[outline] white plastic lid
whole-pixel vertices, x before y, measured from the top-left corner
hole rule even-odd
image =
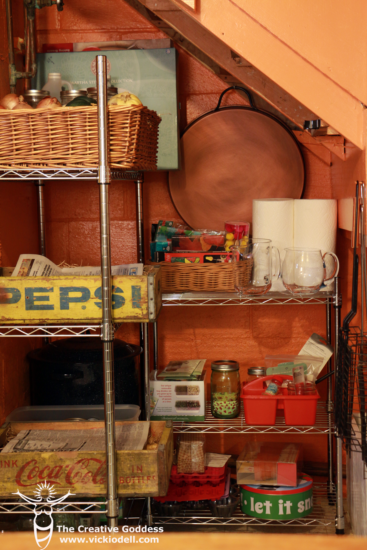
[[[48,73],[48,77],[51,78],[49,77],[54,78],[61,78],[61,73]]]

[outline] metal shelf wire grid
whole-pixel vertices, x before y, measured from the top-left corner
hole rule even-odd
[[[318,403],[316,415],[316,422],[314,426],[289,426],[285,424],[284,416],[277,416],[275,426],[259,426],[247,425],[244,416],[243,405],[241,402],[241,411],[239,417],[231,419],[216,419],[211,413],[211,405],[207,402],[206,409],[206,416],[205,421],[197,422],[173,422],[173,433],[214,433],[245,434],[329,434],[329,429],[333,432],[333,418],[331,417],[330,428],[329,427],[329,416],[327,412],[326,402]]]
[[[313,497],[314,503],[312,513],[306,517],[296,519],[284,520],[267,520],[251,517],[243,514],[238,506],[232,517],[226,518],[212,516],[210,510],[203,506],[203,508],[198,510],[193,510],[189,508],[183,507],[178,515],[174,517],[167,517],[154,515],[153,520],[155,525],[189,526],[247,526],[251,531],[251,527],[263,527],[267,528],[271,527],[282,528],[315,528],[315,531],[321,533],[335,533],[335,508],[336,500],[335,487],[333,493],[328,493],[327,485],[320,483],[314,483],[313,490]]]
[[[87,336],[92,337],[101,336],[101,325],[69,325],[65,326],[57,325],[38,325],[40,326],[33,325],[27,326],[29,325],[12,326],[4,325],[0,327],[0,337],[54,337],[58,336],[71,337]]]
[[[201,306],[248,305],[322,305],[334,303],[335,295],[332,291],[320,292],[310,295],[293,295],[288,292],[269,292],[268,294],[257,296],[241,296],[235,292],[193,292],[162,294],[162,302],[164,306]]]
[[[91,501],[93,500],[87,502],[67,501],[52,506],[53,512],[58,513],[104,513],[106,502],[102,501]],[[35,509],[35,505],[17,501],[0,501],[0,513],[15,514],[34,514]],[[37,507],[45,507],[47,510],[50,506],[50,503],[46,501],[37,503]]]
[[[94,179],[98,179],[98,169],[93,168],[41,168],[25,169],[18,168],[16,169],[0,169],[0,179],[9,181],[22,180],[63,180],[72,179],[70,180],[80,179],[89,180]],[[111,177],[115,180],[134,180],[141,179],[142,175],[141,172],[131,171],[132,172],[127,172],[115,170],[111,170]]]
[[[0,169],[0,179],[9,181],[18,180],[50,180],[79,179],[98,179],[98,170],[94,168],[41,168],[25,169],[18,168],[14,169]]]

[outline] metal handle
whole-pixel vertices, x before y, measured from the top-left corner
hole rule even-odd
[[[334,370],[333,370],[329,372],[325,375],[315,381],[315,384],[318,384],[324,380],[329,378],[330,377],[334,374]]]
[[[219,110],[223,96],[229,91],[232,90],[239,90],[243,92],[247,97],[249,101],[250,105],[250,107],[254,110],[258,110],[256,106],[254,105],[252,97],[247,89],[244,88],[240,86],[234,85],[233,85],[222,92],[219,98],[218,104],[214,110],[214,112]]]

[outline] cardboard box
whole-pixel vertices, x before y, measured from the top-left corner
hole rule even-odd
[[[238,458],[236,463],[237,473],[237,483],[240,485],[246,485],[251,484],[255,485],[278,486],[291,486],[296,487],[302,471],[302,450],[301,446],[296,444],[274,443],[264,443],[252,442],[247,444]]]
[[[154,379],[157,373],[157,371],[151,373],[150,388],[151,420],[165,420],[188,421],[192,422],[205,420],[206,388],[205,379],[206,371],[203,371],[199,380],[160,380]]]

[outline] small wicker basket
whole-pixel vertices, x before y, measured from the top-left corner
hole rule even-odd
[[[235,292],[235,279],[238,286],[244,286],[250,279],[252,270],[253,260],[248,258],[248,260],[234,263],[198,264],[192,264],[162,262],[155,264],[161,267],[161,277],[162,291],[167,293],[180,292],[189,292],[193,291],[200,292]]]
[[[84,106],[86,107],[24,110],[13,111],[0,109],[0,169],[45,167],[50,168],[98,168],[98,131],[97,106]],[[157,169],[158,127],[161,120],[157,114],[143,106],[108,106],[110,152],[110,168],[126,170],[153,170]]]

